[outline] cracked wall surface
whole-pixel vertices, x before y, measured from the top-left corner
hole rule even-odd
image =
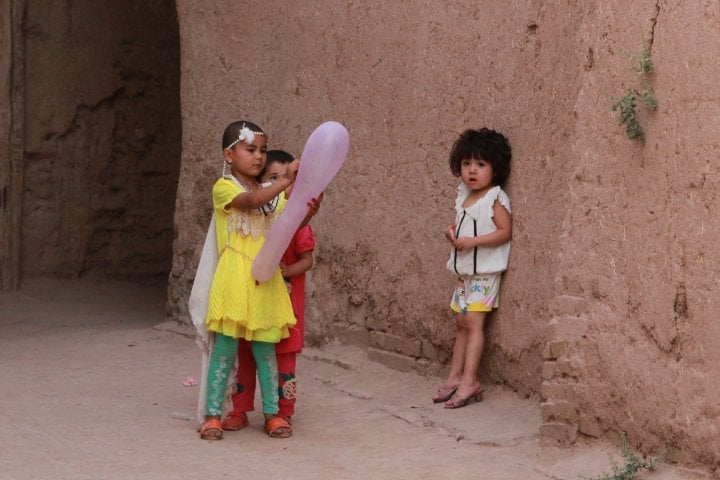
[[[75,276],[96,272],[113,277],[164,281],[171,261],[172,217],[180,155],[179,80],[179,50],[175,7],[172,1],[53,2],[27,1],[25,33],[26,106],[23,213],[22,274]]]
[[[249,117],[270,132],[270,145],[298,154],[313,128],[329,118],[343,122],[350,130],[351,148],[345,165],[330,187],[320,214],[313,221],[319,244],[307,291],[308,342],[322,342],[337,338],[366,348],[372,358],[398,368],[438,374],[448,360],[455,328],[447,307],[453,279],[443,268],[449,251],[441,232],[452,214],[455,184],[445,163],[455,136],[466,127],[490,126],[507,134],[513,146],[513,171],[507,189],[513,202],[514,234],[510,268],[503,282],[501,308],[488,324],[482,379],[507,384],[523,393],[542,396],[543,438],[567,444],[581,435],[616,438],[628,431],[632,445],[650,453],[672,445],[671,460],[718,464],[720,416],[714,394],[720,386],[715,370],[720,358],[720,331],[717,326],[718,254],[714,247],[720,224],[713,212],[718,208],[718,91],[720,7],[716,2],[504,2],[347,2],[249,2],[242,7],[206,1],[178,4],[182,43],[183,160],[176,213],[177,234],[168,301],[169,316],[187,321],[186,301],[210,216],[210,187],[221,171],[220,133],[229,121]],[[648,136],[644,144],[630,142],[610,111],[611,99],[639,81],[630,63],[647,41],[656,67],[651,82],[659,100],[658,111],[639,115]],[[263,29],[241,12],[262,10]]]
[[[712,214],[718,207],[719,145],[716,132],[720,123],[720,89],[714,79],[719,74],[717,32],[720,27],[720,5],[696,2],[636,2],[613,8],[604,2],[584,14],[580,41],[593,47],[594,65],[583,77],[576,108],[578,119],[574,136],[568,203],[555,289],[565,294],[554,299],[544,369],[544,427],[559,440],[580,434],[615,437],[626,431],[634,446],[649,453],[671,448],[670,458],[716,465],[720,464],[720,410],[715,399],[720,383],[714,371],[720,357],[720,331],[717,326],[718,252],[715,247],[720,221]],[[659,102],[658,111],[639,113],[647,136],[645,144],[629,142],[611,119],[607,99],[638,83],[638,76],[631,66],[634,56],[641,51],[646,40],[655,68],[651,81]]]

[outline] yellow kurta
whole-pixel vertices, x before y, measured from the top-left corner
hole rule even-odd
[[[285,196],[281,194],[275,212],[265,215],[257,210],[224,209],[236,196],[245,190],[230,179],[220,178],[213,187],[213,200],[219,258],[211,286],[206,324],[208,330],[236,338],[275,343],[289,336],[289,328],[296,324],[288,292],[279,268],[270,280],[257,285],[251,273],[252,263],[264,243],[265,235],[287,203]]]

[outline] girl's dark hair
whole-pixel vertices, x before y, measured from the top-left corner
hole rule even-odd
[[[247,127],[256,134],[261,134],[267,137],[267,134],[257,125],[251,122],[244,120],[233,122],[228,125],[225,130],[222,137],[222,148],[223,150],[239,138],[240,131],[243,127]]]
[[[500,133],[483,127],[479,130],[468,129],[461,134],[455,142],[450,153],[449,164],[452,174],[458,178],[461,173],[461,167],[462,161],[469,158],[488,161],[492,166],[494,175],[493,184],[502,186],[510,173],[511,147],[506,137]]]
[[[272,163],[278,163],[287,164],[293,162],[294,158],[291,154],[283,150],[267,150],[267,157],[266,166]]]
[[[291,163],[294,159],[292,155],[285,151],[281,150],[268,150],[266,162],[261,171],[256,178],[259,179],[263,177],[269,165],[276,163],[287,164]]]

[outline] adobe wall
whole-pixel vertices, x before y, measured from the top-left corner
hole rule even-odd
[[[448,306],[454,278],[444,267],[450,251],[442,233],[452,216],[457,180],[448,172],[447,159],[451,144],[463,129],[487,125],[508,134],[514,148],[513,173],[507,188],[514,203],[515,229],[511,264],[502,293],[502,308],[490,322],[484,374],[528,394],[539,391],[548,303],[557,271],[558,239],[567,205],[568,162],[571,157],[575,105],[586,47],[573,40],[581,14],[525,2],[510,11],[495,2],[454,2],[443,8],[426,8],[426,2],[394,4],[383,2],[342,3],[318,0],[310,2],[250,2],[243,8],[208,1],[178,2],[182,62],[183,157],[176,212],[177,237],[168,304],[171,316],[187,320],[186,301],[210,216],[210,188],[221,172],[220,135],[229,121],[247,117],[270,132],[270,145],[298,154],[314,127],[331,118],[347,125],[352,141],[346,164],[329,188],[321,212],[313,222],[319,245],[307,295],[308,341],[318,342],[333,338],[368,347],[373,357],[395,366],[436,373],[449,355],[455,328]],[[557,42],[559,31],[569,41]]]
[[[450,219],[456,183],[445,164],[454,136],[467,127],[489,126],[506,133],[514,148],[513,172],[507,188],[514,205],[514,233],[511,263],[502,288],[502,306],[489,324],[482,375],[528,394],[541,393],[544,439],[561,443],[573,442],[579,433],[601,437],[627,431],[634,445],[648,452],[672,444],[675,459],[718,464],[718,376],[712,375],[720,357],[716,321],[717,255],[712,247],[720,226],[712,213],[717,206],[718,50],[719,5],[696,2],[536,2],[366,2],[341,5],[333,1],[246,2],[244,7],[207,1],[178,3],[182,65],[183,156],[175,220],[177,230],[168,301],[169,316],[187,320],[186,302],[210,214],[210,187],[221,171],[220,134],[228,122],[241,118],[253,119],[270,133],[270,144],[298,154],[313,128],[327,119],[342,121],[351,133],[351,148],[345,165],[328,190],[327,199],[313,224],[320,242],[307,293],[308,341],[320,342],[336,338],[368,348],[371,357],[399,368],[437,373],[450,354],[454,328],[447,306],[453,278],[443,267],[449,251],[441,232]],[[641,50],[645,38],[649,42],[656,69],[652,82],[659,101],[658,111],[641,117],[648,135],[644,145],[628,141],[609,108],[612,98],[639,81],[630,66],[632,54]]]
[[[544,396],[548,399],[543,409],[546,430],[560,434],[562,423],[593,437],[625,430],[643,451],[674,447],[673,458],[698,461],[717,466],[720,461],[720,408],[715,400],[720,381],[715,371],[720,357],[720,330],[717,324],[718,252],[716,247],[720,221],[714,213],[718,207],[718,128],[720,124],[720,88],[714,80],[719,74],[717,33],[720,26],[720,5],[697,2],[638,2],[613,9],[604,2],[580,25],[582,42],[593,46],[594,67],[583,76],[578,101],[569,194],[556,289],[565,293],[552,304],[551,347],[546,350]],[[638,77],[628,66],[628,50],[636,50],[641,31],[649,40],[656,71],[652,82],[658,98],[659,110],[643,117],[648,135],[644,146],[626,141],[609,119],[607,94],[620,96],[623,86],[638,85]]]

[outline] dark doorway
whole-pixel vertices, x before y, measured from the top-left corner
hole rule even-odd
[[[106,277],[160,283],[166,280],[172,261],[174,209],[181,150],[179,30],[174,0],[109,0],[101,2],[86,0],[53,2],[26,0],[24,20],[24,154],[21,263],[22,276],[47,276],[80,277],[95,273]]]

